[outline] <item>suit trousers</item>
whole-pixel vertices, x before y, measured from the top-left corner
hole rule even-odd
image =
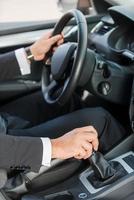
[[[108,151],[120,142],[126,135],[126,133],[124,129],[107,111],[100,107],[96,107],[98,108],[86,108],[79,110],[73,112],[59,117],[36,126],[30,128],[20,129],[8,129],[8,133],[9,135],[20,136],[43,137],[56,138],[76,128],[77,128],[90,125],[95,127],[98,133],[99,137],[99,149],[102,153],[106,153]]]
[[[64,107],[59,107],[49,106],[44,100],[41,92],[35,92],[35,93],[23,97],[8,104],[0,108],[0,111],[4,113],[3,116],[4,116],[7,123],[7,134],[17,136],[45,137],[54,138],[58,137],[72,130],[73,129],[85,126],[91,125],[95,127],[99,135],[99,139],[100,143],[99,148],[101,152],[106,152],[111,149],[115,145],[121,141],[127,134],[125,130],[119,122],[107,111],[100,107],[94,108],[85,108],[80,99],[79,96],[75,95],[73,97]],[[7,116],[5,113],[8,113]]]

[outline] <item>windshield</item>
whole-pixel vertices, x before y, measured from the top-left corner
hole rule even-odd
[[[49,20],[53,19],[58,18],[61,16],[61,13],[58,7],[57,1],[53,0],[13,0],[0,0],[0,22],[7,22],[26,21],[36,21],[49,19]]]
[[[52,20],[60,18],[63,14],[64,13],[71,9],[78,8],[80,8],[81,7],[85,13],[85,14],[89,14],[89,10],[91,5],[90,2],[90,0],[0,0],[0,22],[15,22],[37,21],[41,21]]]

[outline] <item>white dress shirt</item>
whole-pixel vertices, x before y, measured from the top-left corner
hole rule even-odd
[[[31,73],[30,64],[27,58],[27,56],[24,48],[20,48],[22,49],[15,50],[16,59],[17,59],[20,69],[22,75],[30,74]],[[42,164],[42,165],[46,166],[50,166],[51,160],[52,149],[51,142],[49,138],[41,138],[41,139],[43,146]]]

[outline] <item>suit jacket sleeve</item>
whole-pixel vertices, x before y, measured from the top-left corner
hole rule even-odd
[[[40,138],[27,137],[23,137],[17,136],[19,137],[7,135],[0,135],[0,168],[5,169],[28,169],[31,171],[38,172],[42,163],[43,146],[42,142]]]
[[[2,54],[0,56],[0,81],[7,80],[11,80],[11,79],[16,77],[22,74],[21,73],[16,57],[15,54],[14,50],[13,52]]]

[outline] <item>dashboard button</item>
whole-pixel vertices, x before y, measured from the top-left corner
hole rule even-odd
[[[103,95],[107,96],[111,88],[110,84],[108,82],[104,82],[100,84],[98,88],[99,92]]]
[[[100,60],[97,66],[98,71],[99,70],[103,70],[105,68],[106,64],[105,62],[101,61]]]

